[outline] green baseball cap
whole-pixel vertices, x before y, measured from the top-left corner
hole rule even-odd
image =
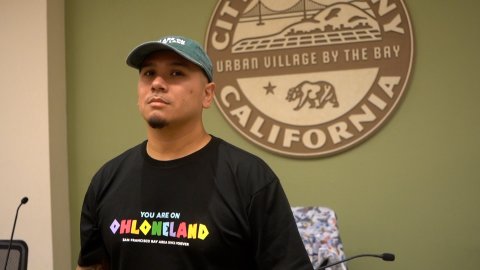
[[[193,63],[199,66],[204,72],[210,83],[213,79],[213,67],[210,59],[199,43],[189,38],[182,36],[165,36],[156,41],[151,41],[141,44],[132,50],[127,57],[126,61],[127,65],[137,69],[141,68],[143,62],[147,56],[154,52],[162,50],[171,50]]]

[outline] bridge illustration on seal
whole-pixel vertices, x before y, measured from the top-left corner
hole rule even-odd
[[[232,53],[240,53],[281,49],[306,47],[381,40],[381,32],[380,27],[374,17],[373,12],[369,12],[367,8],[357,1],[336,3],[329,5],[323,5],[311,0],[301,0],[288,9],[280,11],[275,11],[267,7],[259,0],[257,4],[243,14],[240,22],[252,27],[261,27],[274,29],[271,25],[276,24],[280,24],[284,27],[274,32],[266,33],[261,36],[239,38],[233,45],[231,49]]]

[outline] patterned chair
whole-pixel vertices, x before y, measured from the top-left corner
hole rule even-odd
[[[301,236],[314,269],[316,269],[329,263],[333,263],[346,258],[344,252],[337,225],[337,220],[334,210],[324,207],[292,207],[292,211]],[[327,268],[329,270],[347,270],[345,263],[343,263]]]

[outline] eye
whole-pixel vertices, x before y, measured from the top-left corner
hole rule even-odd
[[[185,74],[181,71],[177,70],[173,71],[171,73],[172,78],[173,77],[180,77],[184,75]]]
[[[155,72],[152,70],[146,70],[141,74],[146,77],[150,77],[155,75]]]

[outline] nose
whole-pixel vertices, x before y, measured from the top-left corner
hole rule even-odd
[[[160,91],[163,92],[167,91],[167,85],[166,81],[161,77],[163,76],[156,76],[152,82],[151,89],[154,92]]]

